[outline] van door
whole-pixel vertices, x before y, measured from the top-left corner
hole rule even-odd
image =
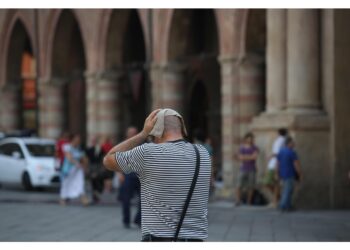
[[[25,168],[25,160],[23,152],[19,144],[15,143],[8,143],[1,145],[2,147],[3,154],[1,155],[2,159],[0,159],[1,171],[4,175],[3,180],[4,178],[3,182],[14,183],[21,183],[22,174]]]

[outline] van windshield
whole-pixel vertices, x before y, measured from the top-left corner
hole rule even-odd
[[[51,144],[26,144],[28,150],[31,155],[35,157],[53,157],[55,153],[55,145]]]

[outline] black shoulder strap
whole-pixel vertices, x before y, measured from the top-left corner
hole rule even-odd
[[[199,172],[200,162],[200,157],[199,152],[197,148],[193,143],[192,145],[194,148],[196,155],[196,167],[194,175],[190,189],[188,193],[186,201],[181,215],[180,220],[178,224],[174,239],[174,241],[177,241],[180,230],[185,216],[194,190]]]

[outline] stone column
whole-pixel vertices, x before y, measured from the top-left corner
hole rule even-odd
[[[267,12],[267,86],[266,93],[267,105],[266,110],[268,113],[272,113],[280,111],[285,108],[286,104],[286,66],[286,55],[287,51],[286,46],[286,16],[287,10],[279,9],[268,9]]]
[[[50,138],[58,138],[64,129],[65,123],[65,112],[64,93],[64,89],[65,81],[61,79],[54,79],[47,81],[39,81],[39,107],[40,111],[39,125],[40,123],[39,133],[41,137]]]
[[[221,131],[222,135],[222,173],[224,184],[224,188],[222,194],[217,194],[227,198],[232,199],[234,191],[234,184],[237,179],[236,177],[238,172],[238,162],[236,161],[234,156],[238,149],[239,125],[235,118],[239,113],[236,101],[238,97],[239,71],[239,60],[235,58],[228,58],[220,57],[221,71],[221,111],[222,121],[221,125],[222,127]]]
[[[151,85],[151,110],[152,110],[163,107],[162,96],[162,75],[163,71],[162,70],[162,66],[158,64],[152,64],[150,68],[150,74],[152,87]]]
[[[99,80],[97,74],[90,73],[86,73],[85,75],[86,85],[86,109],[87,131],[87,143],[90,143],[93,138],[97,137],[99,132],[98,127],[98,118],[97,120],[98,110],[98,82]]]
[[[250,124],[254,116],[256,116],[263,111],[264,107],[264,93],[265,77],[264,58],[259,55],[253,54],[248,54],[241,63],[239,67],[239,81],[238,88],[239,90],[238,95],[234,103],[239,106],[239,112],[235,118],[236,122],[239,123],[240,129],[239,137],[242,138],[250,129]]]
[[[122,125],[121,116],[123,104],[121,100],[122,92],[121,94],[123,71],[110,71],[102,73],[99,79],[97,88],[98,96],[97,98],[98,102],[97,106],[98,106],[97,114],[96,115],[98,123],[98,129],[99,135],[104,136],[108,136],[115,140],[119,139],[122,134]]]
[[[288,44],[287,53],[287,58],[288,70],[287,77],[288,81],[287,100],[288,111],[295,111],[304,112],[316,110],[320,107],[319,71],[320,49],[320,33],[319,15],[318,10],[306,9],[296,9],[294,10],[288,10],[287,20],[288,24],[287,31]]]
[[[172,63],[168,63],[164,66],[163,73],[163,80],[161,88],[162,92],[162,102],[163,108],[171,108],[179,112],[180,114],[185,115],[185,98],[184,87],[186,79],[186,65],[177,63],[170,62]]]
[[[21,92],[21,87],[19,84],[7,83],[1,90],[0,112],[1,118],[1,127],[4,131],[9,132],[14,130],[19,129],[21,121],[20,106],[21,104],[20,99]]]
[[[260,174],[266,167],[266,163],[271,152],[271,147],[277,135],[276,131],[283,127],[288,129],[290,135],[294,138],[304,178],[295,190],[293,197],[293,203],[298,208],[325,208],[329,207],[329,199],[330,153],[330,128],[329,117],[319,109],[320,104],[319,53],[319,47],[321,43],[319,32],[319,11],[310,9],[306,10],[299,10],[287,10],[287,56],[285,60],[287,61],[287,104],[286,109],[281,112],[267,112],[256,118],[252,124],[252,129],[256,137],[256,143],[260,150],[258,162],[258,183],[261,183],[262,179]],[[314,193],[322,193],[322,196],[315,197]],[[264,187],[259,190],[264,192]]]

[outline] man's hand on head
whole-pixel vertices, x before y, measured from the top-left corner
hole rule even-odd
[[[130,150],[134,148],[144,142],[149,134],[152,130],[157,120],[157,113],[162,109],[159,109],[155,110],[147,117],[145,121],[143,131],[138,134],[129,138],[115,146],[107,153],[103,160],[103,163],[106,168],[112,171],[122,171],[116,160],[116,153],[118,152],[122,152]]]
[[[153,111],[152,111],[148,117],[146,118],[142,132],[143,133],[146,138],[152,130],[157,120],[157,116],[158,112],[162,109],[157,109]]]

